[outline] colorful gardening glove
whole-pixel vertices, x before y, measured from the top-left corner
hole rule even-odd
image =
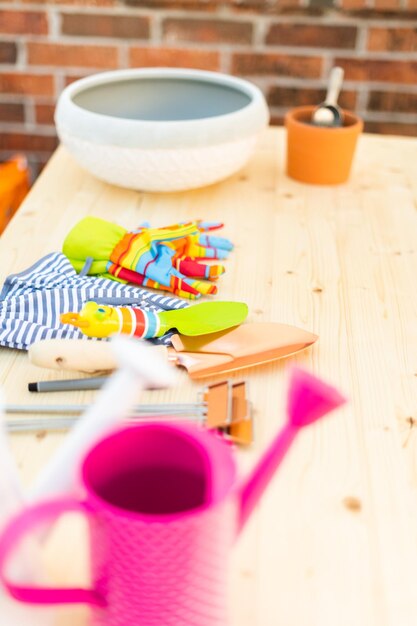
[[[169,291],[180,296],[193,299],[203,294],[213,294],[218,290],[210,281],[215,280],[225,271],[223,265],[210,265],[199,262],[195,259],[225,259],[233,246],[227,239],[205,235],[205,231],[220,228],[223,224],[202,222],[193,222],[157,228],[142,227],[130,233],[116,224],[94,217],[85,217],[70,232],[64,242],[63,251],[77,272],[81,272],[87,262],[91,260],[87,270],[88,274],[100,275],[149,287]]]

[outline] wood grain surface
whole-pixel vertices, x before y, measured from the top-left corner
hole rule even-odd
[[[304,186],[285,177],[285,137],[283,129],[269,129],[263,136],[256,154],[243,171],[222,183],[196,191],[166,195],[141,193],[107,186],[80,169],[64,149],[59,148],[0,240],[0,271],[2,283],[7,275],[24,269],[48,252],[60,250],[64,237],[75,222],[85,215],[96,215],[131,228],[148,219],[154,227],[194,218],[225,221],[224,235],[233,240],[237,247],[226,262],[227,272],[220,280],[218,298],[246,301],[250,308],[249,321],[274,321],[297,325],[320,335],[315,347],[291,359],[231,375],[248,380],[256,419],[256,443],[250,451],[238,451],[242,475],[248,472],[285,417],[285,399],[289,365],[295,362],[338,386],[351,399],[345,407],[301,435],[236,547],[232,560],[230,583],[232,626],[411,626],[417,624],[417,433],[417,183],[416,168],[417,140],[393,137],[361,136],[350,184],[334,188]],[[25,354],[0,347],[0,381],[10,403],[89,402],[97,392],[72,392],[32,396],[26,390],[28,381],[54,379],[58,373],[33,367]],[[71,517],[59,524],[46,549],[46,565],[54,583],[71,584],[86,579],[86,532],[81,521]],[[42,433],[12,436],[12,446],[24,483],[28,486],[66,436]],[[180,383],[172,390],[146,393],[142,401],[194,401],[200,387],[181,374]],[[82,608],[58,609],[55,622],[61,626],[85,626],[88,613]]]

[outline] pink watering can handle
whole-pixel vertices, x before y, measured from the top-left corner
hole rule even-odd
[[[69,604],[79,603],[95,605],[106,605],[104,600],[95,590],[80,588],[53,588],[30,586],[24,586],[11,582],[5,574],[6,567],[11,556],[16,547],[23,538],[27,532],[44,523],[55,519],[67,512],[80,512],[88,515],[87,507],[81,502],[69,497],[64,497],[34,505],[24,510],[10,521],[3,532],[0,539],[0,580],[12,597],[21,602],[35,604]]]

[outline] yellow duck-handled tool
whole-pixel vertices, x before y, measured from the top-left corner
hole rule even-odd
[[[62,314],[60,318],[62,323],[69,324],[79,328],[86,335],[90,337],[103,338],[118,334],[126,334],[140,338],[151,338],[161,336],[171,329],[176,328],[181,334],[191,336],[203,335],[218,332],[239,325],[247,318],[248,308],[246,304],[238,302],[204,302],[178,310],[163,311],[156,313],[138,308],[105,306],[91,301],[86,303],[80,313],[71,312]]]

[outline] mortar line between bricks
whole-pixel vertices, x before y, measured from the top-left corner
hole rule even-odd
[[[44,38],[37,38],[27,37],[26,42],[45,45],[72,46],[72,45],[90,47],[117,47],[122,44],[127,44],[134,48],[158,48],[162,43],[161,47],[174,50],[178,49],[203,50],[214,52],[231,49],[235,53],[268,54],[280,54],[294,56],[323,57],[333,55],[357,58],[358,52],[353,48],[326,48],[302,46],[287,46],[258,44],[255,51],[252,44],[237,44],[228,42],[204,43],[192,41],[177,41],[173,43],[165,41],[160,42],[147,39],[124,38],[71,36],[63,35],[57,43]],[[375,55],[390,55],[393,53],[371,53]],[[407,58],[409,53],[397,53]],[[417,51],[415,54],[417,59]]]
[[[413,62],[417,60],[417,51],[370,51],[366,50],[365,53],[360,51],[354,56],[351,57],[356,59],[359,53],[361,60],[366,61],[372,60],[393,61],[411,61]],[[345,56],[349,59],[350,58],[348,54],[340,52],[339,56]]]
[[[356,110],[367,110],[368,107],[370,90],[368,86],[368,83],[361,85],[359,89],[357,89],[357,95]]]
[[[325,89],[327,86],[327,78],[323,78],[313,82],[313,81],[298,83],[291,79],[287,80],[283,79],[273,79],[269,77],[264,80],[254,80],[252,81],[266,93],[269,89],[282,87],[284,89],[290,88],[302,91],[305,89]],[[364,89],[368,89],[371,92],[394,93],[401,93],[413,95],[417,95],[417,88],[413,84],[409,90],[407,85],[398,86],[394,84],[390,84],[382,86],[376,86],[371,83],[351,83],[347,84],[344,84],[343,91],[353,91],[359,93]]]
[[[12,122],[0,122],[0,132],[5,133],[17,133],[27,135],[36,135],[48,137],[52,137],[56,136],[56,131],[55,126],[38,125],[37,123],[25,122],[20,123]]]
[[[55,96],[46,96],[26,94],[0,93],[0,103],[13,104],[24,104],[28,98],[32,98],[35,104],[41,104],[39,105],[50,104],[55,104]]]
[[[33,98],[26,98],[24,103],[25,117],[25,121],[24,123],[25,129],[29,130],[35,126],[37,122],[36,121],[35,106]]]
[[[327,80],[331,69],[334,65],[334,57],[330,57],[328,56],[323,58],[322,71],[322,76],[324,80]]]
[[[303,89],[304,88],[321,88],[327,84],[327,78],[323,77],[305,79],[305,78],[286,76],[279,76],[270,74],[261,76],[252,76],[251,79],[256,80],[257,85],[261,84],[267,87],[276,86],[291,87]],[[343,90],[358,90],[362,86],[367,86],[372,90],[384,91],[389,92],[395,91],[407,93],[417,93],[417,84],[406,84],[378,82],[356,81],[346,80],[343,84]]]
[[[60,94],[63,90],[65,87],[65,83],[64,74],[60,72],[58,72],[54,74],[54,84],[55,98],[58,98]]]
[[[253,23],[253,46],[255,49],[265,43],[268,28],[269,24],[267,19],[263,16],[259,16]]]
[[[18,68],[23,68],[27,67],[27,50],[24,38],[20,37],[17,40],[15,39],[17,47],[17,56],[16,63],[13,65]]]
[[[231,73],[231,55],[230,50],[225,49],[220,52],[220,59],[219,68],[221,72],[227,73]]]
[[[45,43],[51,42],[49,35],[45,34],[20,33],[0,33],[1,40],[2,42],[7,41],[16,41],[16,38],[21,38],[25,42],[30,41],[34,41],[38,42]]]
[[[356,43],[356,51],[360,53],[366,53],[367,51],[367,46],[368,34],[369,30],[367,26],[363,25],[359,26],[361,27],[358,27]]]
[[[337,6],[336,10],[329,8],[323,16],[299,15],[265,15],[254,13],[240,15],[236,13],[230,13],[227,21],[240,22],[252,22],[258,18],[262,18],[272,23],[282,23],[314,25],[332,25],[337,26],[366,24],[380,26],[389,28],[399,26],[414,26],[417,22],[417,17],[410,20],[406,12],[403,18],[397,16],[394,20],[390,17],[385,18],[345,15]],[[203,21],[209,19],[224,19],[224,15],[219,13],[207,13],[199,11],[188,11],[185,16],[184,10],[178,10],[132,7],[105,7],[89,6],[86,12],[84,6],[59,5],[52,8],[58,13],[79,14],[84,12],[93,14],[113,16],[131,16],[146,17],[159,16],[163,19],[199,19]],[[1,5],[0,10],[10,10],[24,12],[29,12],[33,11],[46,12],[47,10],[44,4],[21,5],[8,2]],[[417,9],[412,13],[417,14]]]
[[[119,46],[118,55],[118,67],[121,69],[125,69],[129,68],[129,46],[127,45],[121,45]]]
[[[253,14],[249,16],[242,16],[238,14],[233,14],[233,19],[226,21],[241,22],[252,22],[257,19],[262,19],[267,22],[281,24],[303,24],[307,26],[317,26],[321,25],[339,27],[366,24],[382,26],[389,28],[406,24],[414,24],[417,20],[417,9],[413,12],[415,17],[411,20],[406,13],[401,17],[389,18],[357,16],[352,16],[344,14],[338,9],[335,10],[329,9],[327,13],[321,16],[307,15],[276,15],[270,14],[266,15],[258,14]],[[151,9],[152,13],[159,15],[164,19],[179,19],[183,20],[200,19],[203,21],[210,19],[216,22],[216,14],[204,15],[201,13],[189,13],[185,16],[183,12],[178,12],[166,10],[160,11],[156,9]],[[95,8],[95,13],[100,13],[100,9]],[[73,8],[72,12],[77,12]]]
[[[161,43],[163,39],[162,30],[162,20],[160,14],[156,14],[151,18],[150,31],[150,35],[149,40],[154,43],[157,44]]]
[[[157,48],[160,46],[174,51],[177,49],[202,50],[214,52],[220,51],[223,49],[231,49],[236,53],[267,54],[284,54],[294,56],[313,56],[318,57],[332,55],[357,57],[357,51],[353,48],[322,48],[318,47],[273,45],[257,44],[256,48],[250,43],[244,44],[240,43],[236,44],[232,42],[215,42],[203,43],[195,41],[184,41],[176,40],[175,43],[170,41],[153,41],[149,39],[119,38],[84,37],[68,36],[61,36],[58,44],[47,40],[39,41],[38,39],[35,43],[50,44],[54,45],[71,46],[73,45],[91,47],[95,46],[114,47],[124,43],[136,48]],[[392,54],[390,53],[372,53],[375,54]],[[28,39],[28,43],[32,43],[32,39]],[[407,53],[398,53],[407,56]]]
[[[133,37],[104,37],[89,35],[68,35],[60,33],[57,39],[51,39],[46,36],[42,36],[26,35],[27,43],[35,43],[45,45],[70,46],[74,45],[79,46],[92,46],[115,47],[123,43],[127,43],[138,42],[139,46],[142,42],[146,43],[150,40],[147,38],[142,39]]]
[[[334,55],[340,57],[352,58],[356,60],[359,55],[362,60],[393,60],[392,57],[396,60],[409,60],[411,54],[417,58],[417,51],[410,52],[372,51],[366,51],[366,56],[364,56],[363,51],[352,48],[325,48],[301,46],[289,46],[269,45],[260,47],[256,52],[264,53],[286,53],[292,56],[325,56]],[[236,48],[236,52],[242,52]]]
[[[19,67],[15,64],[4,64],[1,65],[0,74],[9,74],[21,75],[26,76],[27,75],[39,77],[44,76],[50,76],[52,72],[54,75],[60,68],[60,66],[45,66],[41,65],[37,66],[33,65],[25,65],[23,68]],[[84,66],[81,70],[86,70],[91,69]]]
[[[404,112],[398,113],[390,111],[374,111],[366,110],[367,120],[374,121],[378,121],[400,123],[417,123],[417,118],[416,114],[412,113],[408,113]]]
[[[62,20],[61,16],[55,8],[56,7],[50,7],[48,11],[49,36],[49,41],[58,41],[61,34],[61,30]]]
[[[157,14],[165,19],[192,20],[198,20],[205,21],[209,19],[215,21],[240,22],[247,23],[261,16],[261,14],[240,14],[208,13],[196,10],[190,10],[160,9],[149,7],[145,8],[124,6],[104,7],[89,5],[54,5],[54,9],[63,14],[84,14],[114,16],[143,17],[151,17]],[[1,3],[0,11],[9,10],[20,12],[45,12],[47,9],[45,4],[37,4],[21,5],[10,3]]]

